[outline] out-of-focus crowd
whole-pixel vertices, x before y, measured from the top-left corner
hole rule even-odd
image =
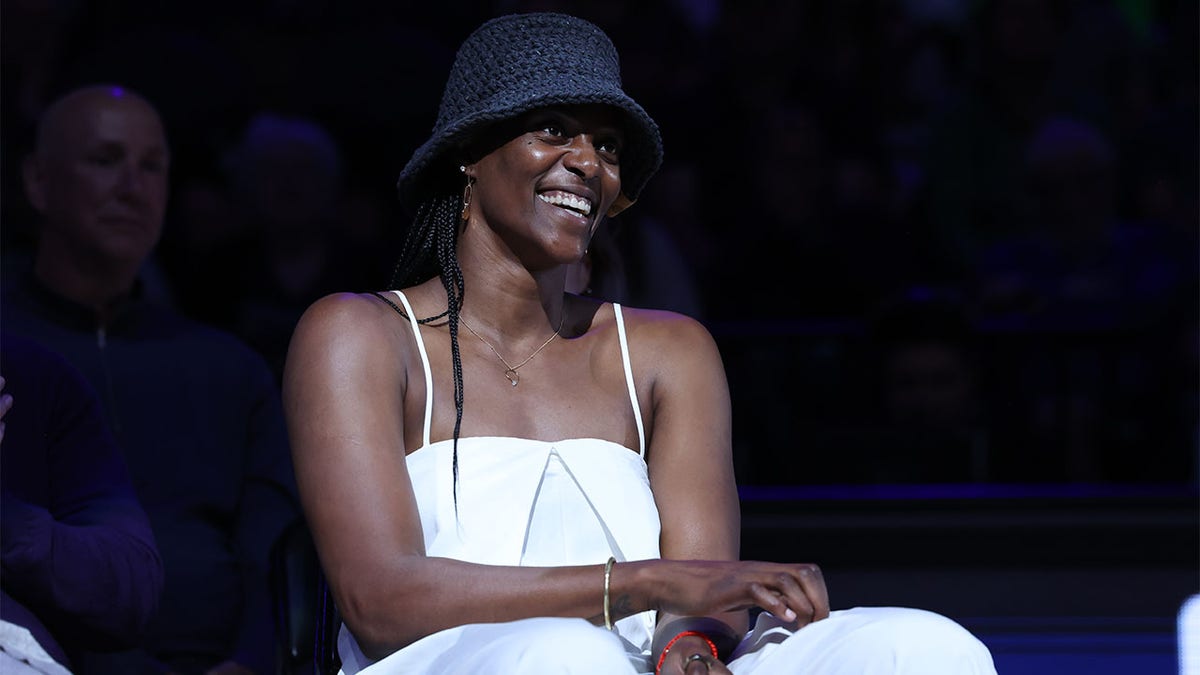
[[[0,24],[3,277],[13,280],[27,268],[38,219],[22,194],[20,163],[33,145],[33,123],[51,100],[81,83],[113,82],[142,92],[162,113],[171,150],[170,198],[162,242],[142,272],[143,293],[244,338],[279,374],[292,327],[306,305],[329,291],[384,289],[407,220],[394,199],[394,178],[431,125],[454,46],[488,15],[553,8],[589,18],[609,32],[622,55],[625,85],[662,126],[667,160],[636,206],[612,222],[591,251],[593,295],[689,313],[707,322],[721,344],[732,386],[739,481],[746,483],[1002,481],[1197,481],[1197,229],[1197,4],[1189,0],[793,0],[521,1],[401,4],[382,2],[6,2]]]

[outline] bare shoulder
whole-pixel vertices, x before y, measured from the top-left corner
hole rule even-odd
[[[630,357],[649,431],[650,444],[647,451],[651,466],[651,476],[656,495],[662,490],[671,493],[670,482],[661,479],[665,467],[674,466],[679,474],[696,478],[699,462],[710,469],[726,466],[730,450],[730,405],[725,370],[716,341],[701,322],[688,316],[666,311],[632,310],[625,312]],[[708,476],[716,482],[716,473]]]
[[[678,373],[680,369],[703,369],[722,368],[718,347],[708,329],[699,321],[683,314],[662,310],[653,310],[622,307],[630,347],[631,359],[640,362],[642,372],[663,373]]]
[[[289,362],[302,358],[305,362],[353,359],[375,353],[393,353],[401,347],[399,331],[403,324],[401,318],[382,300],[369,293],[337,293],[323,297],[312,304],[301,317],[294,332],[289,352]]]
[[[361,293],[341,292],[324,296],[310,305],[302,317],[301,322],[322,325],[331,322],[337,324],[344,323],[354,323],[374,318],[384,310],[391,311],[384,302],[371,293]]]
[[[699,321],[691,317],[671,311],[632,308],[623,306],[622,311],[630,341],[636,343],[638,347],[670,352],[700,349],[715,349],[715,343],[708,329]]]

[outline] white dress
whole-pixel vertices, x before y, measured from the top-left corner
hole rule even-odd
[[[411,320],[426,377],[426,401],[422,447],[408,455],[407,463],[419,509],[427,555],[485,564],[509,566],[599,565],[612,556],[619,562],[659,557],[660,524],[644,461],[645,441],[620,305],[614,305],[623,363],[639,438],[638,451],[605,440],[585,438],[549,442],[507,437],[462,437],[458,444],[457,515],[452,492],[452,440],[430,443],[432,384],[429,362],[413,310],[402,293],[395,291]],[[601,675],[653,673],[650,653],[655,617],[652,611],[618,620],[615,634],[580,619],[546,617],[503,623],[465,625],[438,631],[374,663],[364,655],[344,625],[337,640],[345,675],[488,673],[583,673]],[[764,613],[728,664],[735,673],[832,673],[913,672],[994,673],[989,653],[974,638],[948,619],[921,610],[857,609],[840,612],[793,635]],[[913,662],[914,670],[870,670],[844,635],[868,632],[886,619],[908,619],[914,634],[936,632],[939,651],[955,641],[965,642],[981,669],[960,660],[943,670],[931,670],[927,661]],[[801,660],[808,665],[835,660],[848,670],[797,668]],[[804,634],[828,633],[841,625],[829,639],[796,640]]]

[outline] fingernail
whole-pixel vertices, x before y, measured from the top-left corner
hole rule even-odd
[[[790,608],[786,608],[784,614],[784,618],[788,621],[794,621],[797,616],[795,612]]]

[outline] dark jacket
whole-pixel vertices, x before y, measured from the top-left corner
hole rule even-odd
[[[273,670],[273,641],[267,576],[270,546],[299,513],[278,387],[261,357],[230,335],[188,319],[173,310],[134,298],[126,299],[102,325],[93,312],[51,292],[30,276],[19,284],[6,284],[2,307],[5,329],[31,336],[66,356],[96,388],[127,462],[139,498],[148,513],[163,561],[166,579],[161,605],[144,643],[146,655],[181,672],[201,670],[230,657],[263,673]],[[141,670],[130,664],[115,664],[113,669]]]
[[[31,341],[0,333],[0,373],[5,379],[4,392],[13,396],[13,406],[5,416],[0,467],[0,617],[27,628],[47,653],[68,668],[84,649],[113,649],[135,646],[158,604],[163,584],[162,565],[147,516],[136,498],[124,460],[110,432],[93,388],[61,357]]]

